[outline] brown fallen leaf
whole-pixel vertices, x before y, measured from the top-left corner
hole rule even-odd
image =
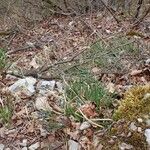
[[[96,105],[95,104],[90,102],[91,103],[88,103],[84,105],[82,105],[80,109],[87,117],[92,118],[98,115],[96,112]]]
[[[89,139],[93,139],[92,138],[94,134],[94,130],[93,130],[89,128],[90,129],[88,129],[83,132],[85,136],[89,138]]]

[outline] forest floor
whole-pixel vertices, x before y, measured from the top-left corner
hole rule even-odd
[[[148,16],[137,26],[133,28],[133,23],[122,14],[118,15],[121,22],[118,24],[113,17],[99,14],[89,14],[91,15],[77,17],[61,16],[53,16],[38,23],[33,27],[29,25],[25,27],[15,26],[8,35],[0,35],[0,68],[1,72],[0,79],[0,149],[15,150],[34,150],[38,149],[63,150],[67,149],[71,150],[86,149],[104,150],[117,149],[123,150],[127,149],[140,150],[148,150],[150,142],[150,122],[149,117],[150,109],[148,101],[150,97],[150,19]]]

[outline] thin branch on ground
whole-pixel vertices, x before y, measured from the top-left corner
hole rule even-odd
[[[134,19],[137,19],[139,15],[140,10],[143,2],[143,0],[138,0],[138,5]]]
[[[101,2],[104,6],[110,13],[118,24],[121,22],[115,17],[115,16],[111,9],[107,6],[103,0],[100,0]]]
[[[82,109],[78,109],[80,113],[81,113],[85,120],[86,120],[91,124],[95,126],[101,128],[105,128],[103,126],[98,124],[94,122],[90,119],[86,117],[86,115],[80,110]]]
[[[93,119],[90,120],[94,121],[114,121],[111,119],[107,118],[99,119],[101,118],[97,118]]]
[[[139,25],[148,14],[149,14],[150,10],[150,5],[149,8],[148,8],[143,16],[133,24],[132,28],[133,28]]]
[[[55,79],[60,79],[60,77],[50,77],[42,76],[41,74],[44,72],[48,71],[49,69],[61,64],[64,64],[74,61],[75,59],[76,58],[90,47],[84,47],[86,48],[82,48],[84,49],[70,58],[70,59],[62,61],[62,60],[59,61],[55,63],[45,67],[45,65],[44,65],[41,67],[37,69],[28,70],[28,71],[22,73],[22,75],[11,72],[12,73],[6,73],[20,78],[22,78],[26,76],[31,76],[35,78],[42,79],[50,80]]]
[[[38,73],[42,73],[46,71],[55,66],[62,64],[68,63],[74,61],[75,59],[76,58],[81,54],[86,51],[89,47],[85,47],[87,48],[83,48],[83,50],[76,54],[74,56],[67,60],[61,61],[59,61],[51,65],[44,67],[45,65],[42,66],[41,69],[40,68]]]
[[[14,50],[9,51],[5,54],[9,55],[14,54],[21,51],[21,52],[24,51],[28,51],[34,49],[32,48],[41,49],[43,48],[38,44],[32,44],[34,45],[23,46],[25,47],[18,48]]]

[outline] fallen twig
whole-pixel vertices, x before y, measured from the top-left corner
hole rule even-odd
[[[33,71],[33,69],[22,73],[22,75],[11,72],[12,73],[6,73],[20,78],[22,78],[26,76],[31,76],[35,78],[49,80],[56,79],[60,79],[60,77],[49,77],[41,76],[40,74],[50,69],[51,68],[56,66],[62,64],[68,63],[74,61],[76,57],[77,57],[86,50],[87,50],[88,47],[84,48],[83,50],[76,54],[74,56],[67,60],[62,61],[62,60],[48,66],[44,67],[46,65],[44,65],[41,67],[37,69],[34,69]]]
[[[44,67],[45,65],[42,66],[41,69],[40,68],[38,73],[41,73],[46,71],[55,66],[62,64],[68,63],[74,61],[75,58],[77,57],[86,50],[87,50],[88,47],[84,48],[83,49],[83,50],[76,54],[72,57],[70,59],[62,61],[59,61],[51,65]]]
[[[111,119],[107,118],[99,119],[101,118],[97,118],[93,119],[90,120],[94,121],[114,121]]]
[[[98,124],[94,122],[90,119],[85,116],[87,115],[83,115],[85,114],[79,109],[78,108],[79,111],[86,120],[93,125],[101,128],[105,128],[103,126]]]
[[[132,28],[133,28],[139,25],[139,23],[141,23],[144,18],[149,14],[150,10],[150,5],[149,7],[143,16],[133,24]]]
[[[53,76],[50,77],[44,76],[37,76],[36,72],[35,75],[33,72],[32,74],[26,73],[28,74],[24,73],[23,75],[14,73],[12,72],[10,72],[6,74],[8,74],[14,76],[18,78],[24,78],[26,76],[32,76],[32,77],[40,79],[49,81],[50,80],[58,80],[62,78],[58,76],[51,77]]]
[[[138,0],[138,5],[136,13],[134,19],[137,19],[139,15],[140,10],[143,2],[143,0]]]
[[[118,24],[121,22],[115,17],[115,16],[111,9],[108,7],[107,6],[104,1],[103,3],[103,1],[104,0],[100,0],[101,2],[104,6],[110,13]]]
[[[9,51],[5,54],[10,55],[16,53],[20,51],[26,51],[34,48],[38,49],[43,48],[38,44],[32,44],[34,45],[30,45],[19,48],[11,51]]]

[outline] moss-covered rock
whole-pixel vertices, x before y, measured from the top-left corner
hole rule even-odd
[[[139,86],[133,87],[126,92],[124,98],[120,103],[120,105],[116,111],[114,112],[113,119],[116,120],[123,119],[130,120],[137,119],[139,117],[143,117],[145,115],[149,115],[150,111],[150,85],[147,85],[143,86]]]

